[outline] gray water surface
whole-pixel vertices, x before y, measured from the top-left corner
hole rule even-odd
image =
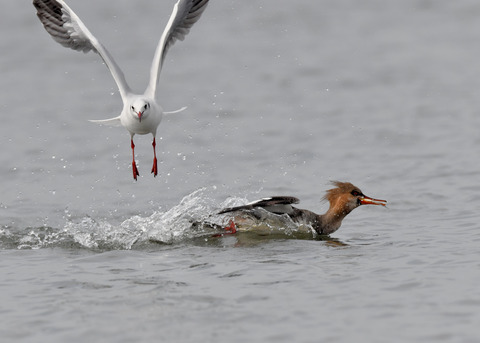
[[[162,106],[167,110],[188,106],[183,113],[165,117],[157,133],[158,178],[149,174],[153,156],[150,136],[135,136],[137,160],[141,176],[137,182],[132,180],[130,141],[125,129],[96,126],[86,119],[106,119],[120,114],[121,100],[112,78],[96,54],[80,54],[62,47],[50,38],[36,17],[31,1],[3,2],[0,24],[0,104],[3,114],[0,129],[1,156],[0,239],[0,334],[5,341],[40,342],[150,342],[478,342],[480,338],[480,237],[479,170],[480,132],[480,2],[471,0],[342,1],[213,0],[189,35],[170,49],[160,80]],[[292,195],[301,199],[300,207],[322,213],[328,206],[321,199],[331,180],[351,181],[370,196],[388,200],[388,208],[362,207],[351,213],[331,239],[297,239],[289,233],[272,236],[240,235],[218,238],[190,228],[191,222],[211,217],[222,207],[272,195]],[[68,0],[69,4],[112,53],[135,91],[144,90],[154,50],[175,1],[93,1]]]

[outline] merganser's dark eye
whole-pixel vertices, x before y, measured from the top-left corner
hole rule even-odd
[[[357,197],[357,196],[361,196],[362,194],[362,193],[356,190],[354,190],[350,193],[354,196]]]

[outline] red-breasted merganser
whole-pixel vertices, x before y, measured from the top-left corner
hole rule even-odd
[[[332,182],[336,187],[327,191],[324,199],[329,201],[330,206],[327,212],[321,216],[308,210],[300,209],[294,207],[291,205],[299,203],[299,199],[289,196],[279,196],[263,199],[241,206],[226,208],[220,211],[219,214],[233,214],[229,224],[225,229],[229,233],[234,233],[238,230],[246,231],[254,229],[262,225],[262,221],[276,219],[281,226],[282,222],[289,221],[293,222],[301,227],[305,226],[314,229],[319,235],[327,235],[332,233],[339,229],[344,218],[354,209],[361,205],[379,205],[386,206],[386,200],[373,199],[367,196],[357,187],[348,182],[340,182],[336,181]]]

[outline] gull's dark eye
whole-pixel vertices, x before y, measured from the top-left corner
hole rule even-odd
[[[131,105],[131,109],[134,111],[135,110],[133,105],[132,107]]]
[[[145,104],[144,107],[144,109],[147,109],[147,104]]]
[[[362,193],[356,190],[354,190],[350,193],[354,196],[357,197],[357,196],[361,196],[362,194]]]

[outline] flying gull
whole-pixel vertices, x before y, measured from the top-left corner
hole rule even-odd
[[[33,4],[37,10],[37,15],[47,31],[55,41],[66,47],[86,53],[92,51],[98,53],[110,71],[118,87],[123,103],[123,109],[119,117],[103,120],[91,120],[97,123],[111,125],[122,125],[128,130],[131,136],[131,146],[133,158],[132,163],[133,176],[136,181],[139,174],[135,161],[135,155],[133,138],[135,134],[145,135],[150,133],[153,137],[152,145],[154,153],[153,166],[151,171],[156,177],[157,173],[156,143],[155,139],[157,128],[161,121],[163,114],[181,111],[185,108],[172,112],[164,112],[162,108],[157,101],[157,86],[160,73],[168,50],[176,40],[183,40],[191,28],[199,19],[206,7],[209,0],[178,0],[161,37],[154,56],[150,71],[150,79],[144,94],[134,94],[131,90],[126,81],[123,73],[108,51],[87,28],[81,20],[63,0],[33,0]]]

